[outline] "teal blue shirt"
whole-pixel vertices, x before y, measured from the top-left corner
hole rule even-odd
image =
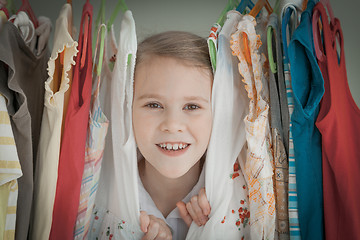
[[[290,42],[288,51],[291,68],[291,74],[294,103],[294,110],[291,118],[295,157],[296,161],[296,180],[298,196],[298,207],[299,221],[301,232],[301,239],[312,240],[310,239],[319,240],[324,239],[323,199],[322,166],[321,135],[315,125],[319,110],[319,104],[324,92],[324,83],[322,75],[316,59],[313,43],[312,25],[311,21],[313,8],[315,5],[315,0],[310,0],[305,11],[302,13],[300,24],[296,29],[293,34]],[[289,10],[291,15],[291,8]]]

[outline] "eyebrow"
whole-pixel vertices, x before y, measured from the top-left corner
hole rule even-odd
[[[145,94],[143,95],[142,95],[137,99],[140,100],[152,98],[163,100],[164,98],[164,97],[158,94]],[[201,101],[207,103],[210,101],[200,96],[188,96],[184,98],[187,101]]]

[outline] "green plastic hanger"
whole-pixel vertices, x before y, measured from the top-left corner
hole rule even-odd
[[[6,8],[8,9],[9,13],[10,16],[16,13],[15,6],[13,2],[13,0],[7,0]]]
[[[214,73],[216,70],[216,48],[215,44],[211,39],[209,42],[208,40],[208,45],[210,58],[213,70]]]
[[[93,60],[94,64],[93,65],[93,72],[97,73],[96,74],[96,76],[100,76],[102,67],[103,60],[104,46],[106,29],[106,24],[100,24],[96,36],[96,42]],[[98,64],[95,64],[96,58],[98,52],[97,49],[99,41],[100,41],[100,45],[99,56]],[[96,70],[95,68],[96,66]]]
[[[128,10],[128,8],[124,0],[119,0],[109,20],[107,24],[107,28],[109,32],[113,24],[120,10],[124,13]],[[129,65],[132,57],[132,54],[129,54],[128,57],[128,63]]]
[[[104,52],[105,37],[106,31],[106,25],[104,24],[105,27],[101,26],[103,25],[100,26],[101,30],[100,41],[100,47],[99,62],[97,66],[96,72],[97,76],[100,76],[102,67]],[[101,6],[100,10],[101,12],[100,17],[102,25],[104,22],[105,24],[105,0],[102,0],[101,2]]]
[[[110,30],[111,26],[114,22],[120,10],[122,10],[123,13],[125,13],[128,9],[127,5],[125,4],[124,0],[119,0],[109,20],[107,24],[108,31]]]
[[[105,23],[105,0],[101,0],[100,8],[99,9],[95,22],[95,28],[99,28],[97,27],[100,26],[100,24]],[[93,51],[95,50],[97,37],[97,31],[94,31],[93,34],[93,39],[92,43],[93,45],[92,47]],[[93,53],[94,55],[94,52]]]
[[[217,22],[220,26],[224,26],[223,25],[225,21],[227,12],[233,9],[239,5],[239,0],[229,0],[226,6],[222,12],[220,16],[217,21]]]
[[[239,5],[239,0],[229,0],[226,6],[222,12],[216,23],[220,25],[222,27],[225,21],[227,12],[233,9]],[[216,52],[217,50],[214,42],[212,41],[208,41],[208,45],[210,58],[213,70],[214,73],[216,69]]]

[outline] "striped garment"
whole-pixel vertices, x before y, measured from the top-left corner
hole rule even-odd
[[[300,234],[300,229],[298,215],[297,193],[296,186],[296,173],[295,160],[293,139],[292,132],[292,127],[291,116],[293,112],[294,108],[294,104],[292,92],[290,70],[290,64],[287,58],[284,56],[283,60],[284,64],[284,72],[286,88],[288,103],[290,120],[289,141],[289,187],[288,192],[289,196],[288,200],[289,212],[290,236],[290,239],[301,239]]]
[[[80,193],[80,197],[78,213],[74,235],[74,239],[87,239],[93,209],[100,176],[102,162],[105,145],[105,138],[107,134],[109,123],[100,106],[99,94],[101,74],[99,76],[93,71],[94,84],[96,82],[96,89],[92,96],[92,104],[90,112],[89,123],[85,152],[85,163]],[[102,25],[98,28],[100,32],[101,27],[106,25]],[[98,47],[98,41],[96,45]],[[107,62],[103,63],[107,65]]]
[[[17,179],[22,176],[22,173],[17,151],[8,113],[6,106],[6,101],[3,95],[0,94],[0,239],[5,239],[7,240],[14,239],[15,235],[16,213],[18,193],[18,186]]]
[[[284,74],[286,89],[289,112],[290,123],[289,134],[289,187],[288,192],[289,196],[288,200],[289,214],[290,240],[301,240],[298,212],[298,201],[296,183],[296,168],[295,161],[294,146],[292,132],[292,124],[291,117],[294,110],[294,102],[291,81],[290,68],[290,64],[288,56],[286,36],[287,21],[283,21],[287,19],[283,19],[282,24],[283,48],[283,56]]]

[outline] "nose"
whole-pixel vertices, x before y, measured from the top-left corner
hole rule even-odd
[[[178,112],[179,111],[167,109],[163,114],[163,118],[161,123],[160,125],[160,129],[161,131],[171,133],[182,132],[185,130],[186,126],[184,116],[182,116],[182,113]]]

